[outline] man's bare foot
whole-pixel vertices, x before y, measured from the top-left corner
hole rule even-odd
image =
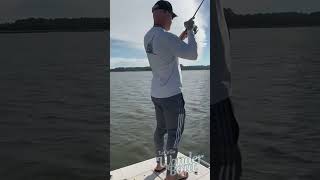
[[[188,172],[187,171],[184,171],[180,172],[175,175],[171,176],[172,175],[167,175],[165,179],[166,180],[184,180],[188,178]]]
[[[165,166],[161,166],[160,163],[157,163],[157,165],[155,169],[153,170],[156,172],[161,172],[165,170],[167,168]]]

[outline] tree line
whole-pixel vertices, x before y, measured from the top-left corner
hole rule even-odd
[[[320,12],[306,13],[291,12],[275,13],[240,14],[235,13],[231,8],[225,8],[224,11],[227,23],[230,29],[235,28],[258,28],[281,27],[291,27],[314,26],[320,26]],[[4,23],[0,24],[0,32],[17,32],[24,31],[22,32],[31,31],[29,32],[38,31],[99,31],[110,30],[110,22],[109,18],[92,18],[84,17],[82,18],[29,18],[17,20],[13,22],[9,23]]]
[[[112,72],[118,72],[135,71],[151,71],[151,69],[148,65],[148,67],[120,67],[109,70]],[[180,68],[181,66],[181,70],[210,70],[210,65],[206,65],[205,67],[205,65],[189,66],[183,66],[181,63]]]
[[[4,32],[25,31],[99,31],[108,30],[110,29],[109,24],[109,18],[89,18],[83,17],[85,18],[55,18],[51,19],[43,18],[29,18],[25,19],[17,20],[14,22],[10,23],[6,23],[0,24],[0,31]]]
[[[291,12],[273,13],[265,13],[251,14],[247,14],[243,15],[234,13],[232,9],[228,8],[224,10],[227,23],[230,29],[235,28],[261,28],[284,27],[292,27],[315,26],[320,26],[320,12],[306,13]]]

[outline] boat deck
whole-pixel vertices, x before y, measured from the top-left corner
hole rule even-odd
[[[153,172],[153,168],[154,169],[156,164],[155,162],[155,158],[152,158],[147,160],[134,164],[118,169],[111,171],[111,180],[164,180],[166,174],[166,170],[161,173],[157,173]],[[210,169],[201,164],[196,161],[191,161],[191,158],[179,152],[177,157],[179,163],[179,160],[184,160],[184,162],[193,162],[193,164],[189,164],[194,166],[194,171],[187,171],[189,172],[189,176],[188,180],[210,180]],[[187,167],[188,165],[184,166]]]

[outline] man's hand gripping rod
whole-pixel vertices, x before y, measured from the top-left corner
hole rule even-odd
[[[194,14],[191,19],[194,19],[198,11],[202,5],[204,1],[205,0],[202,0],[201,4],[199,6]],[[181,33],[180,38],[183,39],[184,39],[184,37],[187,33],[187,29],[186,29]]]

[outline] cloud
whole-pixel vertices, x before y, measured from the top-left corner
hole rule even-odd
[[[149,64],[148,60],[144,58],[140,59],[136,58],[112,58],[111,56],[110,63],[110,68],[112,69],[118,67],[145,67],[149,66]]]
[[[123,41],[127,42],[132,47],[138,49],[143,49],[143,38],[146,32],[152,27],[153,23],[151,8],[158,0],[110,0],[110,33],[111,39]],[[184,30],[183,22],[191,18],[200,3],[199,0],[170,0],[173,7],[173,11],[179,16],[174,19],[171,28],[171,32],[178,35]],[[199,27],[199,31],[196,36],[199,47],[199,53],[201,58],[203,49],[207,41],[206,36],[205,29],[209,27],[209,22],[206,22],[205,17],[200,10],[196,16],[195,23]]]

